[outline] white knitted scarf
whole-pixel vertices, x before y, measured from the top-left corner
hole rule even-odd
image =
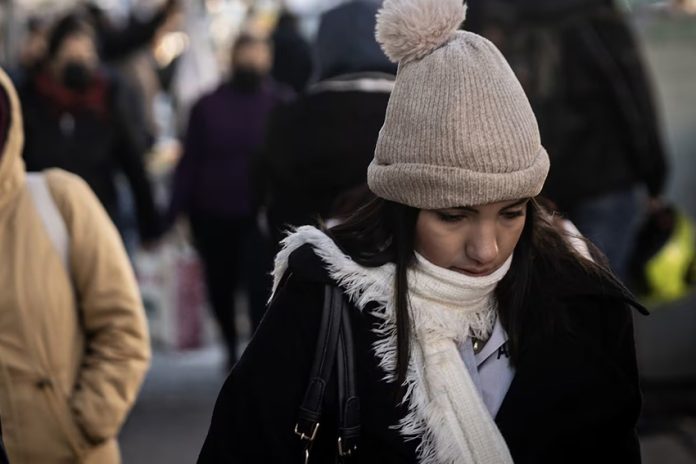
[[[510,268],[511,258],[499,269],[489,276],[475,278],[437,267],[416,253],[416,263],[408,272],[409,302],[413,328],[411,343],[411,358],[405,382],[406,392],[404,399],[408,406],[408,414],[395,426],[405,438],[422,438],[417,454],[421,464],[505,464],[513,462],[505,442],[474,384],[456,346],[471,337],[488,338],[495,322],[494,289]],[[378,336],[373,348],[388,381],[393,382],[397,356],[394,286],[395,265],[388,264],[375,268],[363,267],[344,254],[328,236],[314,227],[303,226],[283,240],[283,248],[276,258],[274,274],[274,293],[287,267],[290,254],[304,244],[310,244],[325,264],[330,275],[342,287],[352,303],[362,310],[371,302],[378,304],[370,312],[382,322],[374,330]]]

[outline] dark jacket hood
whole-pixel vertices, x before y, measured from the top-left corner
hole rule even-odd
[[[390,62],[375,39],[376,16],[379,6],[378,2],[365,0],[355,0],[339,6],[323,14],[320,21],[319,29],[315,44],[319,80],[330,78],[338,75],[372,71],[396,74],[396,65]]]

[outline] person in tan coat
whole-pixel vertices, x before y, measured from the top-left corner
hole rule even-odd
[[[116,436],[134,402],[149,365],[150,351],[147,324],[136,281],[118,233],[100,203],[84,181],[74,175],[58,170],[45,171],[43,177],[67,231],[67,255],[65,263],[39,213],[29,188],[22,159],[23,133],[21,110],[15,90],[4,72],[0,68],[0,244],[0,386],[0,420],[4,445],[12,464],[51,464],[55,463],[110,464],[121,462]]]

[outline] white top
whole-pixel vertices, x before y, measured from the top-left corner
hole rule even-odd
[[[508,391],[514,375],[514,370],[511,365],[507,348],[508,336],[498,318],[497,319],[491,336],[479,353],[475,354],[470,339],[458,346],[460,354],[491,416],[495,417]]]

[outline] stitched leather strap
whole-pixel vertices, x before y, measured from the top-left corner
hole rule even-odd
[[[350,318],[349,307],[340,288],[327,285],[324,292],[324,304],[316,350],[309,383],[300,407],[295,432],[302,440],[306,441],[306,463],[309,459],[309,453],[318,431],[327,388],[335,364],[337,369],[338,393],[338,428],[337,453],[340,460],[354,456],[357,450],[360,431],[360,407],[357,393],[353,339]]]
[[[360,405],[357,390],[355,375],[354,347],[348,305],[342,300],[341,311],[342,323],[339,338],[337,365],[339,421],[338,453],[341,458],[352,456],[357,450],[360,431]]]
[[[310,376],[310,380],[299,410],[298,421],[294,431],[303,439],[311,442],[315,440],[320,421],[326,390],[336,357],[336,353],[341,323],[340,306],[340,301],[335,301],[336,294],[331,286],[326,286],[324,293],[324,302],[317,343],[317,348]]]

